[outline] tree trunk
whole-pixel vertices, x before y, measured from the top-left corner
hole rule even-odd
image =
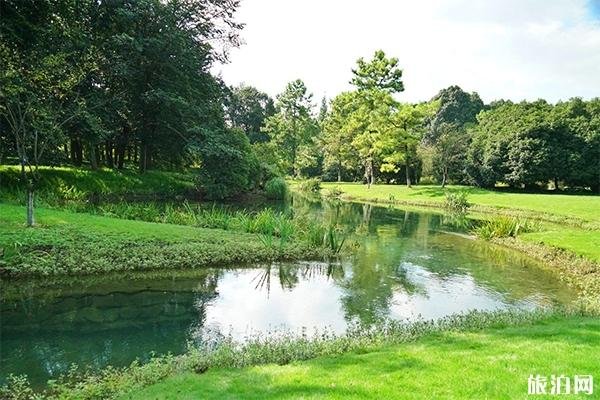
[[[442,183],[441,187],[444,188],[446,184],[447,178],[447,170],[445,167],[443,170],[443,176]]]
[[[98,168],[98,160],[97,153],[96,155],[97,150],[95,145],[91,145],[89,146],[90,150],[89,158],[91,169],[93,170],[97,170]]]
[[[406,184],[408,188],[411,188],[410,169],[409,167],[410,165],[409,152],[409,147],[407,143],[406,145],[406,169]]]
[[[144,144],[141,145],[139,159],[139,172],[142,173],[146,172],[149,168],[151,160],[151,153],[150,149],[148,145],[144,143]]]
[[[71,153],[71,160],[74,165],[78,167],[82,166],[83,158],[83,150],[80,139],[78,138],[73,138],[75,139],[71,139],[71,147],[70,145]]]
[[[33,187],[30,186],[28,189],[27,204],[27,227],[31,227],[35,225],[34,210],[34,191]]]
[[[370,189],[373,182],[373,167],[372,160],[370,157],[366,160],[365,165],[365,177],[367,181],[368,188]]]
[[[557,191],[558,191],[559,187],[558,182],[558,178],[554,178],[554,190]]]
[[[105,151],[106,163],[107,167],[112,168],[114,167],[113,148],[112,142],[107,140],[105,143]]]
[[[341,168],[342,167],[338,166],[337,177],[337,181],[340,182],[341,182]]]

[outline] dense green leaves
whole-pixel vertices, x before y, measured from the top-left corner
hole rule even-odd
[[[29,165],[70,163],[79,166],[86,162],[93,169],[103,166],[121,169],[127,164],[136,165],[141,173],[152,167],[176,169],[196,164],[203,165],[204,190],[216,189],[213,198],[250,188],[253,158],[248,142],[226,125],[224,107],[226,91],[223,84],[208,71],[215,60],[226,60],[228,48],[239,44],[238,32],[241,27],[232,17],[238,5],[238,0],[124,0],[102,1],[41,0],[37,1],[6,1],[1,3],[0,44],[0,125],[2,129],[0,158]],[[258,132],[263,120],[240,123],[246,131]],[[222,169],[223,162],[231,162],[233,173]]]

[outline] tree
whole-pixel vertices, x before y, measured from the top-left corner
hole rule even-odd
[[[337,176],[338,183],[342,180],[342,175],[345,170],[359,169],[356,161],[358,157],[357,151],[352,144],[354,132],[350,125],[348,124],[350,115],[355,112],[358,105],[358,99],[357,92],[343,92],[334,98],[331,103],[329,111],[323,121],[321,141],[324,157],[324,166],[325,170],[333,170]]]
[[[441,185],[443,189],[450,178],[451,177],[460,178],[465,167],[465,155],[467,151],[469,143],[468,136],[463,128],[453,124],[443,124],[438,129],[438,136],[435,145],[433,145],[433,166],[441,176]]]
[[[484,103],[476,92],[470,93],[466,93],[458,86],[451,86],[440,91],[432,100],[438,102],[439,107],[435,115],[430,118],[428,128],[423,138],[424,143],[430,145],[435,143],[438,137],[444,129],[445,125],[450,124],[462,129],[467,124],[472,124],[477,122],[476,115],[484,109]]]
[[[417,154],[417,146],[420,141],[425,130],[425,120],[431,116],[437,107],[437,103],[433,102],[431,103],[422,103],[414,105],[408,104],[398,104],[392,115],[380,123],[388,125],[380,131],[384,132],[380,137],[377,145],[382,156],[382,161],[381,170],[384,171],[398,173],[401,166],[404,166],[406,183],[407,187],[411,187],[412,181],[411,177],[418,161]]]
[[[353,143],[364,164],[365,178],[369,189],[374,180],[374,170],[378,154],[375,145],[381,135],[390,128],[386,125],[396,104],[392,96],[393,94],[404,90],[402,79],[402,70],[398,68],[398,58],[387,58],[382,50],[378,50],[371,61],[367,62],[361,57],[357,62],[357,68],[353,69],[353,77],[351,82],[357,89],[359,93],[358,100],[359,105],[350,118],[351,129],[357,132],[354,138]]]
[[[264,142],[268,141],[269,137],[261,129],[267,118],[275,114],[275,108],[273,99],[266,94],[251,86],[245,85],[241,85],[231,89],[228,99],[227,106],[227,113],[230,124],[234,127],[242,129],[248,137],[251,143]]]
[[[48,3],[39,4],[31,2],[8,2],[2,5],[3,21],[0,31],[0,117],[8,128],[14,141],[14,150],[21,166],[21,174],[27,188],[27,226],[35,225],[34,212],[34,196],[38,175],[38,167],[46,154],[56,148],[63,139],[63,126],[78,114],[76,108],[85,107],[85,99],[80,98],[77,86],[94,67],[90,59],[88,51],[78,52],[76,41],[81,33],[72,22],[77,9],[71,3],[60,3],[53,10]],[[61,45],[56,45],[53,41],[58,41]]]
[[[366,91],[373,90],[381,90],[392,94],[404,91],[404,86],[402,80],[402,70],[398,68],[398,58],[387,58],[385,54],[382,50],[377,50],[374,55],[373,59],[367,62],[362,57],[357,60],[357,68],[352,69],[353,77],[350,83],[355,86],[358,90]]]
[[[280,147],[285,169],[289,171],[294,177],[298,177],[302,168],[306,168],[309,161],[306,156],[311,154],[303,150],[307,147],[313,146],[315,137],[318,133],[318,125],[311,115],[312,107],[312,95],[308,93],[307,89],[303,81],[299,79],[288,84],[283,92],[278,96],[276,105],[277,113],[266,120],[264,128],[264,132],[268,134],[272,141]]]

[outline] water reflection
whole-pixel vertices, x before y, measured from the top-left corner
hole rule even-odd
[[[8,373],[27,373],[37,384],[67,370],[72,363],[98,368],[108,365],[125,365],[137,358],[147,359],[153,351],[158,354],[183,352],[188,344],[205,345],[221,335],[229,335],[242,340],[249,332],[277,329],[327,328],[341,332],[351,323],[369,324],[382,318],[435,318],[469,309],[529,308],[571,301],[573,295],[530,259],[505,249],[465,238],[452,232],[457,225],[436,215],[403,211],[369,205],[341,203],[322,203],[298,197],[285,207],[292,213],[340,224],[358,245],[350,256],[335,262],[276,263],[269,265],[230,269],[216,268],[151,278],[144,277],[128,280],[120,276],[82,280],[50,290],[20,290],[18,296],[3,294],[1,301],[0,375],[3,379]]]

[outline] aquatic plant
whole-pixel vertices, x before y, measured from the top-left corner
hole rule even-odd
[[[483,239],[489,240],[495,238],[515,237],[520,233],[531,232],[539,230],[539,222],[533,222],[528,220],[524,220],[517,217],[513,217],[499,216],[485,221],[478,226],[473,231],[474,234]]]
[[[344,193],[339,186],[334,186],[325,191],[325,197],[335,199],[341,197],[342,194]]]

